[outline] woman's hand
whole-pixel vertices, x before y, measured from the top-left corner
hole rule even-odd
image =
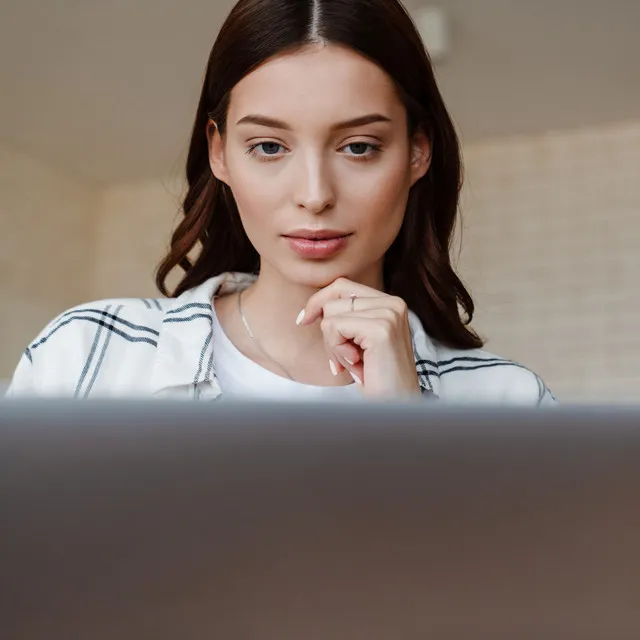
[[[349,371],[356,382],[363,385],[364,394],[369,397],[393,397],[417,395],[421,392],[416,369],[406,304],[402,299],[351,281],[345,278],[340,278],[312,296],[298,318],[297,324],[309,325],[321,318],[321,327],[332,370],[336,375],[344,370]]]

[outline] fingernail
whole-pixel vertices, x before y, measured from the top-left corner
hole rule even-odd
[[[349,358],[344,358],[347,363],[352,366],[354,365],[354,362],[348,359]]]
[[[358,385],[362,385],[363,384],[362,381],[355,373],[351,372],[350,373],[350,374],[354,380]]]
[[[301,310],[296,319],[296,325],[300,325],[304,318],[305,314],[305,309]]]
[[[333,361],[329,359],[329,363],[330,369],[333,375],[336,376],[338,375],[338,372],[336,367]]]

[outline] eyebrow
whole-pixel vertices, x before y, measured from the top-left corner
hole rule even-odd
[[[381,114],[373,113],[338,123],[332,125],[331,129],[335,131],[352,128],[380,122],[391,122],[391,119]],[[254,124],[282,130],[290,131],[291,127],[283,121],[260,115],[247,115],[239,120],[235,125],[248,124]]]

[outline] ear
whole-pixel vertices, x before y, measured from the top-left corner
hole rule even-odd
[[[209,162],[213,175],[219,180],[228,185],[228,173],[225,160],[224,149],[224,142],[217,126],[213,120],[208,120],[206,132],[208,143]]]
[[[428,172],[431,164],[431,143],[426,135],[423,131],[419,130],[414,135],[411,145],[411,187]]]

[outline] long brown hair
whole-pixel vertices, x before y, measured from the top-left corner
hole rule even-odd
[[[395,82],[408,115],[410,137],[420,128],[431,141],[432,159],[429,171],[411,189],[401,230],[385,256],[384,279],[386,292],[401,297],[418,316],[431,338],[457,348],[481,347],[483,341],[467,326],[475,312],[472,298],[452,268],[449,252],[457,216],[462,176],[459,142],[452,122],[439,91],[428,55],[411,18],[398,0],[240,0],[228,16],[211,51],[191,138],[186,168],[188,188],[183,204],[184,217],[172,236],[170,251],[157,268],[156,283],[162,294],[176,296],[214,276],[227,271],[259,272],[259,255],[245,234],[231,190],[213,175],[210,168],[206,130],[210,118],[224,134],[231,91],[242,78],[272,57],[317,42],[332,43],[348,47],[378,64]],[[175,289],[169,293],[165,282],[174,267],[182,268],[184,275]],[[195,248],[200,249],[194,261],[189,257]]]

